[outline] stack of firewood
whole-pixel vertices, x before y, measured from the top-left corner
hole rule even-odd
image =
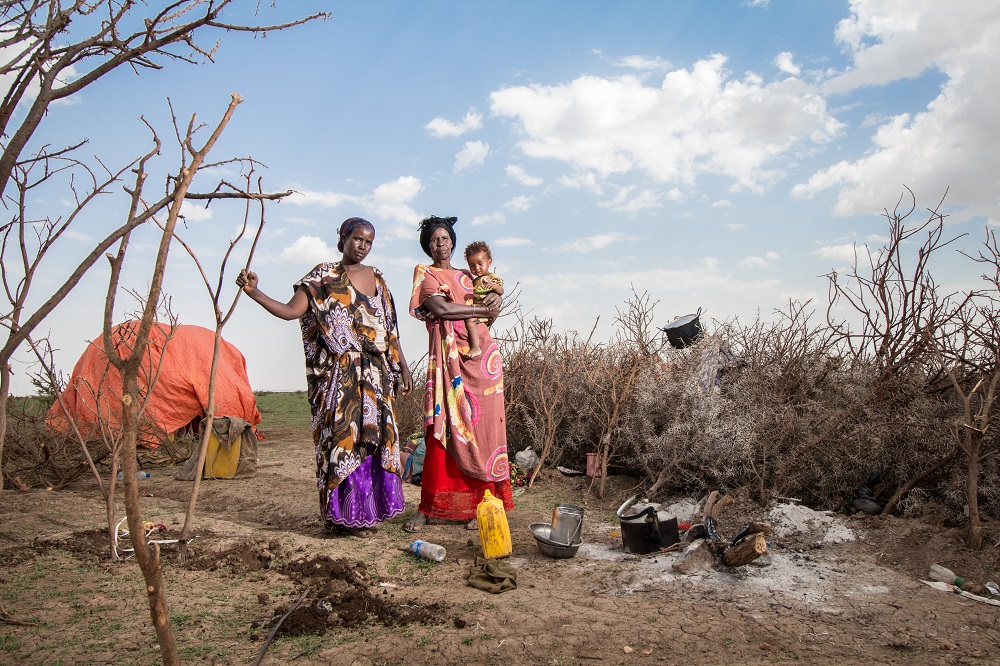
[[[720,495],[717,491],[713,491],[706,497],[702,523],[692,525],[687,534],[687,539],[691,543],[672,565],[674,570],[688,574],[716,567],[719,562],[729,567],[743,566],[767,553],[766,535],[770,534],[772,530],[771,524],[766,522],[753,522],[746,525],[730,540],[724,539],[717,534],[716,527],[721,512],[734,501],[732,497]]]

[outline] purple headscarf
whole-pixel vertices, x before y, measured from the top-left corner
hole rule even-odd
[[[373,238],[375,234],[375,229],[372,223],[365,219],[360,217],[352,217],[345,220],[342,224],[339,231],[339,238],[337,246],[338,251],[344,252],[344,244],[347,238],[353,230],[359,227],[367,227],[372,232]]]

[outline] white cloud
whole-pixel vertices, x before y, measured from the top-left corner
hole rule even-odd
[[[746,228],[746,225],[741,223],[731,223],[723,225],[726,229],[733,231],[738,231]]]
[[[531,208],[534,202],[534,198],[526,195],[519,195],[507,201],[503,206],[506,210],[513,212],[523,212]]]
[[[748,256],[738,262],[738,266],[741,268],[766,268],[768,264],[766,260],[762,257],[756,256]]]
[[[280,252],[279,259],[291,263],[307,265],[315,265],[325,261],[329,261],[331,257],[336,257],[340,255],[335,246],[330,247],[321,238],[313,236],[301,236]]]
[[[818,248],[814,253],[822,259],[853,263],[855,259],[856,253],[861,254],[864,250],[864,246],[859,247],[852,243],[847,244],[829,245]]]
[[[534,241],[528,238],[512,237],[503,237],[495,240],[492,244],[498,247],[520,247],[533,245]]]
[[[470,224],[473,226],[479,226],[489,224],[503,224],[506,220],[505,215],[501,212],[495,212],[485,215],[477,216],[473,218]]]
[[[589,191],[599,196],[603,194],[603,188],[598,179],[597,175],[591,172],[578,172],[570,176],[561,176],[558,182],[564,187],[571,189],[577,189]]]
[[[875,86],[917,76],[932,67],[947,77],[938,94],[921,112],[899,114],[881,122],[872,138],[872,147],[862,159],[841,161],[816,173],[792,190],[796,196],[809,196],[830,188],[838,192],[833,212],[838,215],[873,214],[892,204],[906,184],[921,199],[935,202],[949,186],[951,199],[960,203],[960,210],[951,212],[955,221],[976,216],[1000,219],[996,174],[1000,172],[1000,127],[991,111],[1000,103],[1000,88],[996,84],[996,73],[1000,60],[1000,4],[965,0],[947,3],[926,0],[898,3],[857,0],[851,4],[852,16],[838,24],[837,39],[853,55],[853,66],[825,84],[826,91],[842,93],[863,86]]]
[[[670,68],[670,63],[659,56],[649,57],[651,56],[631,55],[616,60],[612,63],[619,67],[641,70],[658,71],[665,71]]]
[[[828,112],[826,102],[813,86],[794,78],[765,84],[757,74],[749,73],[737,80],[725,69],[726,57],[718,54],[695,63],[691,68],[668,72],[658,85],[648,85],[634,74],[611,78],[586,75],[562,85],[522,85],[497,90],[490,94],[492,113],[518,122],[523,138],[517,146],[528,157],[562,160],[578,172],[597,175],[596,184],[612,176],[638,171],[660,182],[691,187],[701,173],[726,175],[743,189],[759,191],[782,176],[780,165],[798,148],[826,142],[839,134],[843,125]]]
[[[195,203],[189,200],[182,201],[180,214],[189,221],[201,222],[212,219],[213,213],[206,205]]]
[[[411,176],[403,176],[395,180],[380,184],[371,193],[358,195],[326,191],[313,191],[299,187],[294,188],[296,193],[285,200],[298,206],[317,206],[323,208],[334,208],[348,205],[351,209],[344,212],[344,218],[358,215],[369,218],[376,227],[378,234],[392,238],[414,238],[416,226],[423,216],[409,205],[423,189],[421,179]],[[383,226],[382,222],[395,222],[387,227]]]
[[[779,70],[792,76],[799,76],[801,73],[801,68],[794,63],[793,54],[790,52],[785,51],[780,53],[775,57],[774,62]]]
[[[716,201],[711,204],[711,207],[716,208],[732,207],[733,205],[731,201],[725,199],[721,199]]]
[[[466,132],[478,130],[482,127],[482,114],[478,113],[475,109],[470,109],[460,123],[454,123],[441,117],[436,117],[424,126],[432,136],[439,137],[455,137],[460,136]]]
[[[553,251],[561,253],[569,252],[580,253],[588,253],[596,250],[603,249],[615,243],[628,240],[634,240],[634,237],[625,235],[618,233],[609,233],[590,236],[572,240],[561,244],[555,247]]]
[[[741,268],[757,268],[764,269],[769,267],[774,262],[780,259],[780,254],[770,251],[763,256],[748,256],[742,259],[737,265]]]
[[[545,181],[541,178],[528,175],[524,168],[518,165],[511,164],[506,167],[505,171],[507,176],[520,184],[531,187],[536,187],[541,186]]]
[[[479,166],[483,164],[489,152],[489,144],[481,141],[471,141],[465,143],[463,149],[458,152],[455,156],[454,172],[457,173],[473,166]]]
[[[614,199],[598,203],[602,207],[629,213],[636,212],[661,206],[661,195],[655,191],[646,189],[640,190],[633,186],[620,187]]]

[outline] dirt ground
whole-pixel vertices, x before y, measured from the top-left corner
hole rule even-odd
[[[1000,581],[999,524],[987,522],[987,549],[976,554],[963,547],[960,527],[947,527],[937,515],[914,518],[851,517],[812,511],[792,503],[765,508],[738,501],[721,516],[719,533],[730,536],[751,519],[774,522],[768,554],[754,565],[687,576],[672,572],[675,553],[635,557],[624,552],[614,509],[637,488],[633,479],[611,478],[606,500],[586,499],[587,478],[547,475],[515,498],[516,508],[509,516],[518,589],[495,595],[467,586],[469,569],[479,551],[478,534],[458,524],[428,524],[419,537],[447,547],[447,559],[440,564],[421,560],[403,551],[412,537],[401,529],[419,499],[419,487],[406,484],[408,510],[367,538],[325,535],[317,515],[312,448],[306,431],[267,432],[259,453],[264,466],[253,479],[205,481],[198,505],[197,536],[183,561],[174,544],[162,546],[168,605],[184,663],[243,664],[255,661],[277,620],[293,608],[264,654],[263,664],[769,664],[789,662],[835,664],[984,664],[1000,662],[1000,609],[921,584],[934,561],[976,581]],[[149,664],[159,662],[141,577],[134,562],[110,563],[102,507],[92,480],[83,480],[67,491],[5,491],[0,498],[0,592],[0,664]],[[584,544],[574,559],[550,559],[539,553],[527,524],[548,520],[555,502],[585,505]],[[142,484],[145,519],[166,527],[159,539],[178,534],[191,485],[173,480],[173,468],[154,466]],[[700,498],[676,498],[672,508],[683,521]]]

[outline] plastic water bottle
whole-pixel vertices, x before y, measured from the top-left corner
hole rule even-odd
[[[414,553],[423,558],[439,562],[443,561],[446,557],[446,551],[443,546],[427,542],[420,540],[412,542],[409,546],[409,550]]]
[[[965,581],[962,577],[958,577],[950,570],[936,563],[930,566],[930,579],[961,587]]]
[[[137,472],[137,480],[142,480],[150,478],[150,473],[141,470]],[[118,480],[123,480],[123,472],[120,470],[117,476]]]

